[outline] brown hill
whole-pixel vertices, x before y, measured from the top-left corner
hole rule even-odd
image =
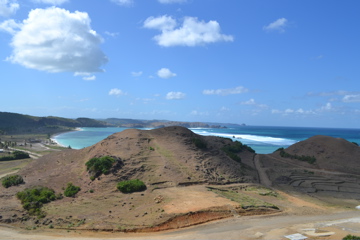
[[[272,183],[273,186],[292,191],[298,191],[322,200],[331,204],[338,204],[344,206],[353,207],[357,205],[360,197],[360,147],[344,139],[325,136],[315,136],[297,143],[287,148],[282,152],[278,151],[272,154],[258,156],[262,166],[259,173],[265,173]]]
[[[290,154],[295,155],[314,156],[316,159],[314,165],[321,169],[340,172],[358,174],[360,173],[360,147],[353,143],[341,138],[335,138],[327,136],[317,135],[319,136],[314,136],[304,141],[299,142],[287,148],[285,151]]]
[[[153,130],[145,130],[129,129],[112,135],[95,145],[79,150],[67,150],[47,155],[31,163],[17,174],[24,176],[25,184],[15,187],[5,189],[1,196],[0,207],[4,212],[4,216],[11,214],[10,221],[15,221],[14,212],[24,212],[15,196],[16,192],[35,186],[44,186],[54,189],[56,193],[63,193],[67,183],[71,182],[82,189],[74,198],[65,198],[50,203],[43,207],[48,215],[43,224],[51,223],[58,227],[69,224],[82,223],[82,219],[86,219],[86,229],[113,229],[117,225],[125,226],[125,228],[136,228],[140,226],[151,226],[168,220],[177,212],[173,210],[175,206],[165,205],[174,200],[174,195],[165,190],[171,187],[211,183],[216,184],[250,182],[257,182],[257,173],[251,166],[244,164],[252,162],[254,153],[248,151],[245,147],[235,155],[240,157],[244,163],[239,163],[228,156],[224,151],[224,147],[237,145],[230,139],[200,136],[183,127],[169,127]],[[92,157],[112,156],[116,161],[109,174],[98,177],[92,181],[85,165]],[[146,183],[147,189],[144,193],[122,194],[116,188],[116,184],[120,181],[130,179],[139,179]],[[231,205],[231,200],[216,198],[219,203],[208,202],[205,196],[203,207],[223,205]],[[32,224],[36,223],[36,218],[32,218]],[[18,216],[17,220],[23,219]],[[2,201],[7,198],[7,202]],[[199,193],[190,193],[194,195]]]

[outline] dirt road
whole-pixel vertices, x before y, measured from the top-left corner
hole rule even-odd
[[[339,239],[348,234],[360,235],[360,211],[350,211],[312,216],[300,216],[284,215],[239,217],[222,220],[176,231],[172,231],[157,233],[143,233],[139,234],[117,233],[110,233],[73,231],[43,230],[21,230],[0,226],[0,239],[5,239],[9,240],[13,239],[28,240],[38,239],[61,240],[73,240],[77,239],[86,240],[115,239],[206,239],[285,239],[283,236],[296,233],[303,233],[304,229],[313,228],[335,232],[335,234],[325,239]]]

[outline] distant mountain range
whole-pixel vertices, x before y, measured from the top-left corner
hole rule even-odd
[[[119,118],[96,119],[86,118],[78,118],[74,119],[51,116],[45,117],[38,117],[16,113],[0,112],[0,134],[35,133],[51,133],[65,131],[78,127],[116,127],[139,128],[157,128],[171,126],[181,126],[189,128],[225,128],[229,126],[241,126],[236,124],[207,123],[199,122],[184,122],[178,121],[156,120],[142,120]]]

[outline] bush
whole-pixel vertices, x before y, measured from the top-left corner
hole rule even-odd
[[[73,197],[81,190],[80,187],[76,186],[75,187],[72,183],[68,183],[66,188],[64,192],[64,195],[67,197]]]
[[[348,234],[348,235],[343,238],[343,240],[360,240],[360,237],[358,236]]]
[[[102,174],[108,174],[112,166],[115,161],[114,158],[113,158],[109,156],[103,156],[105,157],[97,158],[93,158],[88,161],[85,165],[86,165],[87,169],[92,175],[93,178],[100,176]]]
[[[199,138],[192,138],[192,143],[194,143],[194,145],[198,148],[202,149],[206,149],[207,147],[207,145],[205,141]]]
[[[19,175],[12,175],[14,176],[9,176],[4,178],[2,181],[2,185],[6,188],[13,186],[16,186],[20,184],[24,183],[24,182],[23,178]]]
[[[11,155],[7,156],[0,157],[0,161],[7,161],[23,159],[30,158],[29,154],[25,152],[19,151],[13,151]]]
[[[16,158],[14,159],[23,159],[30,158],[29,154],[25,152],[21,151],[15,151],[11,154]]]
[[[300,156],[295,154],[295,155],[290,154],[286,152],[285,152],[284,148],[281,148],[277,150],[280,151],[280,156],[285,158],[296,159],[302,161],[309,162],[307,163],[314,164],[316,162],[316,158],[313,156],[308,156],[302,155]]]
[[[119,182],[117,185],[117,189],[121,191],[123,193],[129,193],[142,191],[146,190],[146,186],[143,182],[138,179],[134,179],[136,180],[130,180]]]
[[[30,215],[35,215],[39,217],[45,217],[45,212],[41,211],[41,207],[46,203],[56,200],[57,198],[55,194],[54,190],[50,189],[46,187],[33,187],[17,193],[16,195],[19,200],[20,200],[24,209],[27,210]]]
[[[241,143],[242,142],[236,141],[231,144],[223,147],[222,150],[223,151],[225,152],[227,156],[236,161],[240,163],[241,163],[241,158],[236,154],[242,152],[245,150],[249,151],[253,153],[255,153],[255,151],[250,147]]]

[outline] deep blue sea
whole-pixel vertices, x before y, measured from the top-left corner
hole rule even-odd
[[[351,142],[357,142],[360,146],[360,129],[315,128],[295,127],[281,127],[259,126],[240,126],[238,127],[231,127],[223,129],[201,128],[196,128],[190,129],[195,133],[206,136],[218,136],[230,138],[241,142],[253,148],[258,153],[271,153],[281,147],[287,147],[295,143],[316,135],[325,135],[335,137],[343,138]],[[104,139],[111,134],[125,130],[127,128],[82,128],[77,131],[62,133],[52,138],[60,144],[67,147],[69,146],[74,149],[79,149],[90,146]]]

